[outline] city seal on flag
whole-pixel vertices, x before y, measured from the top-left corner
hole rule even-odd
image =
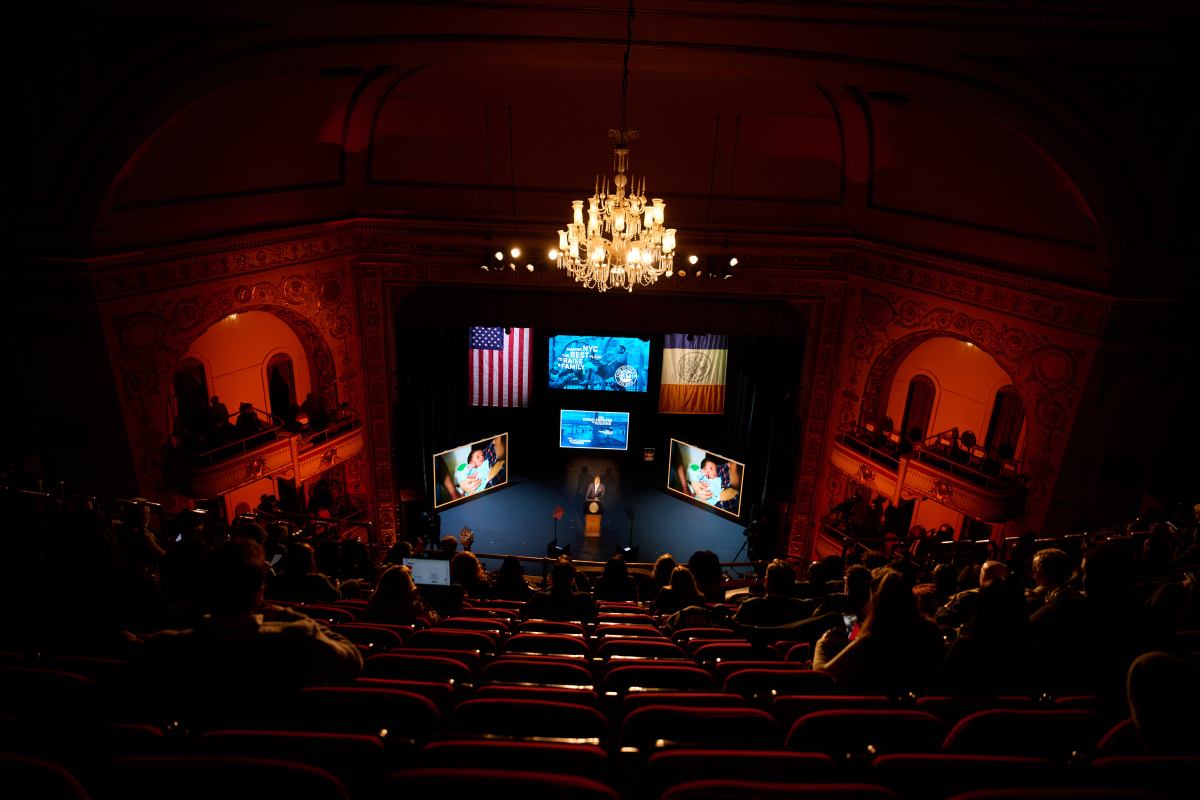
[[[685,353],[679,360],[676,368],[679,378],[686,383],[700,383],[706,381],[712,369],[712,362],[708,355],[703,351],[696,350]]]
[[[636,385],[638,378],[638,372],[634,367],[627,365],[622,365],[615,370],[613,377],[617,384],[626,388]]]

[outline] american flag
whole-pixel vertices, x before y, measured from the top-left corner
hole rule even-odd
[[[529,401],[531,328],[471,327],[469,338],[470,381],[469,386],[471,404],[476,406],[527,407]]]

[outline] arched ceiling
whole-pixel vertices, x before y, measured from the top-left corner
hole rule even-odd
[[[1178,174],[1195,175],[1194,156],[1177,139],[1196,132],[1196,110],[1139,100],[1149,130],[1139,147],[1128,124],[1099,114],[1077,82],[1080,71],[1111,78],[1114,42],[1138,88],[1180,58],[1172,28],[1178,12],[1146,14],[1120,3],[1101,4],[1087,20],[1048,3],[1035,15],[985,2],[929,7],[913,3],[855,4],[646,2],[635,16],[628,113],[634,174],[646,176],[649,194],[664,197],[683,249],[747,248],[767,258],[813,239],[851,239],[945,256],[1107,291],[1155,291],[1148,274],[1172,280],[1175,256],[1196,236],[1179,230],[1188,220],[1170,199],[1183,194]],[[30,162],[36,251],[95,253],[350,216],[384,216],[461,231],[468,238],[513,236],[548,243],[597,175],[612,172],[608,129],[617,126],[626,16],[621,0],[587,5],[535,1],[523,3],[386,4],[309,2],[216,9],[107,11],[68,25],[73,63],[32,77],[27,88],[38,100]],[[57,37],[49,50],[64,48],[62,31],[48,24],[31,39]]]

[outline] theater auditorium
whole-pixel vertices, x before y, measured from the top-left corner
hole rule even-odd
[[[415,3],[296,1],[26,9],[9,37],[11,249],[3,311],[6,427],[0,457],[0,786],[17,798],[380,798],[561,793],[576,798],[1184,798],[1200,781],[1200,436],[1194,420],[1200,353],[1195,317],[1200,118],[1186,69],[1198,12],[1185,2],[590,0]]]

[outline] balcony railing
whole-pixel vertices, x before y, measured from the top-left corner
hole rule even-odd
[[[957,438],[955,431],[948,431],[912,445],[888,434],[863,428],[850,428],[837,435],[831,458],[833,466],[896,502],[905,498],[920,497],[930,499],[960,511],[973,519],[990,523],[1003,522],[1023,514],[1026,496],[1019,463],[1011,459],[1002,462],[981,460],[962,447],[955,448],[947,444]]]
[[[362,425],[356,420],[342,420],[319,432],[287,435],[280,428],[273,428],[199,454],[187,454],[175,449],[169,452],[166,464],[168,481],[177,490],[191,497],[215,497],[267,477],[282,476],[301,482],[314,477],[335,464],[355,456],[363,451],[365,444]]]

